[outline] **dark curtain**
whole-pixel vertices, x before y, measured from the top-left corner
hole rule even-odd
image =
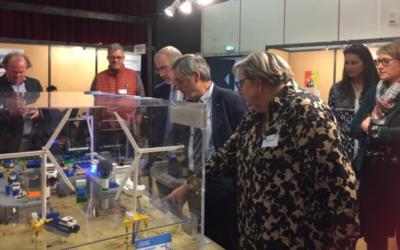
[[[101,43],[107,45],[113,43],[119,43],[124,46],[137,44],[146,43],[147,39],[147,28],[146,24],[135,24],[80,18],[62,16],[0,9],[0,37],[5,38],[9,38],[39,40],[62,42],[86,43],[95,44]],[[128,15],[133,16],[143,16],[155,13],[155,0],[13,0],[12,2],[16,2],[50,6],[55,7],[75,9],[107,13]],[[147,59],[144,55],[142,58],[142,76],[144,85],[147,85]]]

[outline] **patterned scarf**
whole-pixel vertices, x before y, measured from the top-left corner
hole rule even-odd
[[[386,119],[388,115],[398,99],[400,98],[400,80],[390,85],[382,80],[377,84],[376,98],[377,104],[374,109],[371,116],[372,122],[377,125],[384,125]]]

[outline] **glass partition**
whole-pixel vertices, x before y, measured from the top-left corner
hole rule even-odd
[[[47,93],[0,93],[0,249],[59,249],[97,247],[103,249],[132,248],[137,240],[171,232],[173,249],[181,249],[195,246],[202,249],[203,229],[203,197],[205,109],[204,104],[163,100],[133,96],[104,94],[92,92],[84,93],[53,92]],[[186,196],[187,201],[182,205],[171,201],[167,196],[191,175],[195,175],[199,183]]]

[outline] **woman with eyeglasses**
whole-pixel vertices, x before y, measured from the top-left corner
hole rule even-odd
[[[344,66],[342,80],[331,87],[329,95],[328,104],[334,113],[340,128],[342,143],[347,153],[348,158],[353,162],[359,150],[359,145],[358,141],[350,137],[350,125],[360,105],[365,94],[371,86],[375,85],[379,80],[379,75],[374,63],[373,58],[368,48],[361,44],[354,44],[347,47],[343,52],[345,61]],[[358,174],[357,164],[353,164],[353,168]]]
[[[221,149],[216,152],[206,164],[206,180],[216,178],[226,169],[237,165],[238,225],[241,249],[354,249],[358,238],[359,225],[356,210],[355,175],[342,147],[333,114],[329,108],[321,99],[298,86],[293,79],[293,74],[288,64],[278,56],[272,53],[260,51],[252,53],[243,60],[234,65],[233,72],[240,78],[236,85],[246,101],[247,106],[251,107],[234,133]],[[187,191],[198,185],[197,177],[193,176],[169,196],[173,200],[179,202]]]
[[[388,237],[393,237],[396,232],[397,245],[400,246],[400,132],[400,40],[381,46],[376,53],[378,57],[375,61],[381,80],[367,92],[359,109],[351,124],[351,135],[361,143],[366,145],[360,175],[360,211],[361,233],[367,244],[368,250],[383,250],[388,248]]]

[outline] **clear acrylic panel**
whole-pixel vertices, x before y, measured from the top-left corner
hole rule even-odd
[[[109,249],[122,248],[133,249],[134,240],[145,238],[164,233],[171,233],[173,249],[192,247],[202,248],[204,195],[204,176],[205,104],[178,102],[133,96],[87,93],[50,92],[46,93],[0,93],[0,249]],[[194,173],[199,183],[186,197],[188,201],[182,205],[170,201],[167,196]]]

